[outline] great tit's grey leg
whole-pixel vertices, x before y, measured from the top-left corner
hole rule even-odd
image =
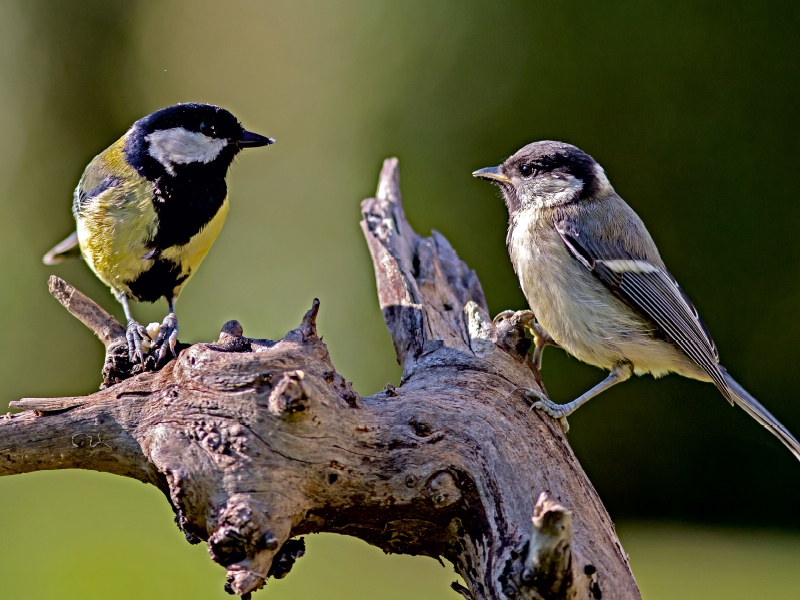
[[[144,351],[142,345],[142,341],[149,338],[146,329],[133,318],[128,302],[128,300],[124,293],[120,292],[115,295],[122,306],[127,320],[126,335],[130,363],[135,363],[137,357],[142,365],[144,365]]]
[[[558,345],[555,341],[544,329],[540,324],[536,322],[534,313],[529,310],[519,311],[505,310],[495,316],[492,323],[496,323],[500,320],[509,319],[516,316],[519,324],[527,328],[530,332],[534,339],[534,349],[532,361],[537,370],[541,370],[542,358],[544,347],[549,345],[556,346]]]
[[[174,357],[177,357],[175,350],[179,328],[174,306],[175,302],[175,297],[167,298],[169,309],[169,313],[164,319],[160,327],[156,338],[153,343],[153,347],[159,347],[158,361],[161,361],[166,355],[168,346]]]
[[[532,389],[520,389],[526,397],[534,401],[531,408],[541,410],[552,417],[562,420],[562,424],[566,425],[565,418],[586,402],[612,386],[630,378],[633,373],[633,366],[629,363],[618,363],[612,369],[607,378],[573,401],[565,404],[558,404],[553,402],[538,390]]]

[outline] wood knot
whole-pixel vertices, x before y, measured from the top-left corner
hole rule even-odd
[[[303,382],[305,375],[302,370],[285,372],[270,394],[268,402],[268,408],[271,414],[279,417],[286,418],[306,410],[310,404],[310,400],[306,392]]]
[[[243,334],[243,328],[241,324],[236,320],[228,320],[222,327],[220,333],[220,341],[224,336],[241,337]]]
[[[230,320],[225,323],[221,329],[218,341],[209,345],[211,349],[222,352],[243,353],[252,351],[252,344],[250,340],[243,337],[243,329],[240,323],[235,320]]]
[[[422,437],[428,437],[431,433],[431,426],[425,421],[419,417],[415,417],[408,423],[412,428],[417,436]]]
[[[443,508],[460,501],[462,495],[452,475],[446,471],[441,471],[433,476],[428,483],[428,490],[431,500],[437,508]]]
[[[245,537],[241,535],[237,528],[232,526],[224,526],[217,529],[208,541],[209,551],[214,561],[225,567],[241,562],[247,557],[248,543]]]

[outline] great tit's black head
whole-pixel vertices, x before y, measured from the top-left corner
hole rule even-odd
[[[153,180],[165,174],[175,177],[182,171],[200,169],[223,177],[234,158],[242,149],[272,144],[275,140],[245,130],[240,123],[228,110],[212,105],[193,103],[185,103],[161,109],[137,121],[126,134],[125,153],[127,161],[147,178]]]
[[[498,185],[501,189],[510,213],[533,206],[544,207],[562,205],[611,193],[612,189],[602,169],[589,155],[572,145],[554,141],[539,141],[525,146],[497,167],[491,167],[474,171],[473,176],[487,180]]]

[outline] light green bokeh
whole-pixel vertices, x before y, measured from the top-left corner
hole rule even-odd
[[[620,524],[617,528],[621,540],[630,557],[632,568],[645,600],[794,600],[800,596],[800,534],[773,531],[742,530],[644,522]]]
[[[133,600],[218,599],[231,598],[223,590],[225,569],[212,563],[204,544],[192,547],[172,522],[171,508],[157,489],[125,478],[89,472],[66,471],[31,474],[0,480],[2,519],[0,551],[0,598],[11,600]],[[430,557],[386,556],[380,550],[354,538],[329,534],[305,536],[307,551],[284,580],[271,580],[262,596],[272,600],[329,599],[434,600],[457,597],[448,587],[457,577],[449,563],[444,567]]]

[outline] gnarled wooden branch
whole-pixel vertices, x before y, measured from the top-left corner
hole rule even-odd
[[[246,338],[237,322],[226,323],[217,342],[187,347],[158,371],[135,374],[115,348],[125,340],[121,326],[91,301],[58,279],[50,282],[55,296],[106,343],[105,389],[84,398],[24,399],[14,406],[30,410],[0,419],[0,475],[59,468],[86,468],[116,473],[154,484],[165,492],[190,543],[206,541],[213,559],[227,568],[227,590],[246,598],[270,577],[283,577],[303,551],[301,534],[326,531],[356,536],[387,551],[448,558],[467,584],[452,587],[467,599],[639,598],[639,593],[609,517],[567,443],[559,424],[530,409],[516,387],[535,387],[537,378],[527,355],[530,343],[514,318],[492,325],[478,279],[439,233],[423,239],[410,228],[402,211],[396,159],[385,162],[376,197],[363,202],[363,227],[374,262],[380,302],[403,369],[402,386],[361,398],[335,370],[315,327],[320,303],[316,301],[297,328],[278,341]]]

